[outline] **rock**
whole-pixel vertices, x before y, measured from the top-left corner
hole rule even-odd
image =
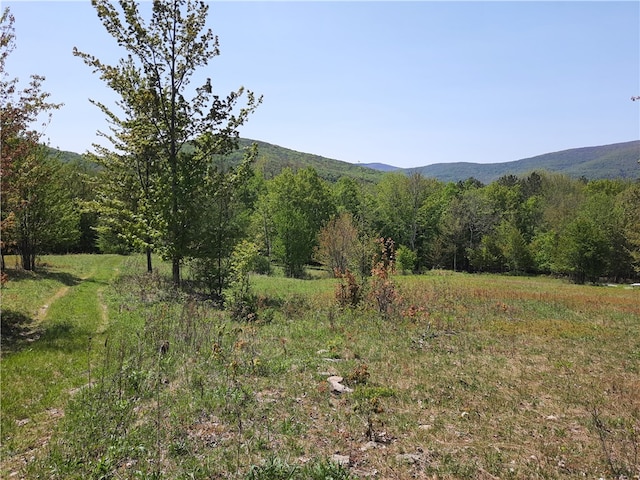
[[[360,447],[360,451],[369,451],[367,450],[378,448],[378,446],[379,444],[374,441],[369,441],[362,446]]]
[[[418,463],[422,460],[422,456],[417,454],[400,454],[396,456],[396,460],[401,463],[410,464],[414,464]]]
[[[327,380],[331,387],[332,392],[343,393],[348,393],[353,391],[353,389],[341,384],[343,377],[337,376],[331,376],[327,378]]]
[[[335,454],[331,456],[331,461],[335,463],[343,466],[348,467],[350,463],[350,457],[346,455]]]

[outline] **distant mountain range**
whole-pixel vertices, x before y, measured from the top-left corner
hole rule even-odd
[[[565,174],[574,178],[584,177],[588,179],[640,179],[640,140],[608,145],[570,149],[509,162],[485,164],[463,162],[434,164],[426,166],[404,169],[383,163],[372,163],[354,164],[300,152],[258,141],[259,154],[257,163],[274,175],[287,166],[295,168],[300,167],[313,166],[323,178],[332,181],[344,175],[360,178],[367,181],[377,181],[380,176],[365,172],[375,171],[381,174],[388,172],[398,172],[405,173],[418,172],[425,176],[447,182],[457,182],[473,177],[487,184],[505,175],[522,176],[537,170]],[[249,145],[253,140],[243,139],[241,144]]]
[[[608,145],[570,149],[514,161],[501,163],[483,164],[461,162],[451,163],[442,163],[409,169],[407,171],[416,171],[427,177],[434,177],[446,182],[464,180],[472,176],[486,184],[502,176],[510,174],[521,176],[529,173],[535,170],[562,173],[574,178],[584,177],[588,179],[640,179],[640,141],[627,142]]]
[[[424,176],[447,182],[463,181],[471,177],[487,184],[505,175],[523,176],[533,171],[546,171],[564,174],[574,178],[601,179],[640,179],[640,140],[601,146],[596,146],[570,149],[509,162],[485,164],[462,162],[433,164],[428,166],[405,169],[379,163],[355,164],[307,153],[303,153],[261,141],[241,139],[240,144],[242,148],[254,143],[258,143],[258,157],[255,165],[269,178],[280,173],[285,168],[299,169],[313,166],[321,177],[332,182],[343,176],[348,176],[369,183],[376,183],[385,173],[393,171],[403,173],[419,172]],[[239,161],[243,156],[242,151],[238,151],[221,161],[233,164]],[[72,161],[82,157],[72,152],[57,152],[66,161]]]
[[[400,167],[397,167],[390,165],[379,163],[366,163],[364,164],[358,164],[358,165],[376,170],[380,171],[387,172],[402,170]]]

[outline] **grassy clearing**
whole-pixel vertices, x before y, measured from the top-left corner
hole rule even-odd
[[[49,445],[20,471],[27,478],[383,478],[629,478],[640,475],[640,292],[624,288],[576,286],[555,279],[465,275],[442,272],[393,278],[401,295],[385,320],[369,305],[341,310],[334,303],[334,279],[297,280],[256,276],[254,286],[260,307],[257,323],[238,323],[203,302],[169,289],[163,276],[132,275],[142,268],[128,260],[119,279],[102,291],[110,320],[102,341],[92,343],[92,386],[72,394]],[[327,377],[339,374],[352,393],[333,394]],[[86,380],[87,368],[80,359],[77,369]],[[86,364],[87,352],[80,347],[75,352]]]

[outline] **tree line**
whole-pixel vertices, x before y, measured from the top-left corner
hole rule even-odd
[[[193,73],[219,54],[218,38],[205,27],[208,5],[190,0],[154,2],[147,22],[135,2],[92,1],[102,25],[129,54],[114,66],[75,48],[73,53],[94,70],[120,97],[116,111],[97,100],[92,101],[110,121],[110,132],[99,132],[109,146],[97,145],[83,162],[67,163],[52,156],[32,122],[58,108],[42,90],[43,77],[34,76],[27,88],[19,91],[16,79],[9,79],[3,65],[14,44],[13,18],[7,8],[2,15],[2,80],[2,259],[6,253],[19,253],[24,269],[34,269],[37,254],[61,252],[147,253],[147,271],[153,271],[153,252],[172,262],[172,279],[177,286],[182,282],[181,267],[188,263],[198,285],[218,297],[234,278],[241,251],[243,268],[269,273],[272,264],[280,264],[287,276],[303,277],[308,264],[322,265],[339,276],[348,271],[368,276],[380,237],[393,240],[395,264],[401,272],[419,272],[435,268],[475,272],[566,275],[577,282],[636,278],[640,269],[640,183],[620,180],[586,180],[538,171],[519,177],[508,175],[486,185],[472,178],[458,183],[440,181],[417,174],[386,173],[376,185],[345,176],[329,183],[311,167],[274,173],[254,164],[256,146],[244,149],[241,163],[228,162],[228,155],[239,149],[239,130],[262,100],[243,87],[225,96],[214,94],[210,78],[195,88],[190,83]]]

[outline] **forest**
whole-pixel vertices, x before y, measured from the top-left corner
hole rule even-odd
[[[618,179],[584,180],[541,170],[522,175],[505,175],[487,185],[473,178],[460,182],[442,182],[416,172],[388,173],[371,177],[345,175],[328,180],[321,177],[315,167],[293,162],[284,169],[276,170],[264,162],[256,162],[259,146],[240,142],[239,129],[261,102],[261,98],[242,88],[224,97],[212,94],[210,81],[189,93],[180,81],[217,53],[217,40],[210,31],[198,38],[205,23],[191,24],[176,13],[184,1],[157,13],[183,30],[179,41],[195,45],[188,58],[171,57],[173,50],[149,40],[149,35],[163,39],[161,22],[145,27],[134,2],[128,5],[127,20],[146,34],[131,39],[121,25],[117,30],[118,10],[106,2],[96,2],[98,15],[106,28],[129,50],[141,52],[138,64],[130,58],[119,66],[109,66],[89,54],[77,51],[73,53],[100,73],[108,86],[120,94],[125,113],[119,116],[97,100],[93,101],[113,123],[113,132],[104,135],[114,148],[103,147],[70,161],[41,143],[41,133],[32,127],[35,119],[44,114],[54,121],[54,111],[61,106],[50,102],[41,77],[36,75],[22,91],[3,66],[15,45],[12,14],[6,8],[2,21],[2,260],[8,254],[19,255],[24,270],[36,269],[38,255],[50,253],[147,253],[147,271],[153,271],[152,253],[172,262],[174,284],[187,280],[195,287],[219,299],[233,278],[234,251],[250,249],[252,269],[268,274],[273,265],[281,266],[287,276],[302,278],[308,265],[320,266],[337,275],[348,271],[367,276],[378,239],[390,239],[398,271],[418,273],[437,268],[458,271],[564,275],[577,283],[636,279],[640,265],[640,183]],[[146,53],[154,50],[159,65],[149,65]],[[189,18],[205,13],[189,3]],[[189,265],[189,279],[182,279],[182,266]]]

